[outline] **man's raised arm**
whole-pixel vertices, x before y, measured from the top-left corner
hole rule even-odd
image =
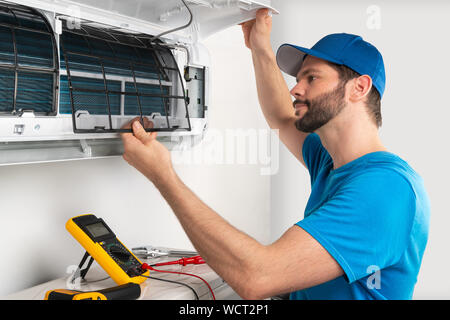
[[[263,113],[269,125],[273,129],[279,129],[279,135],[281,140],[294,155],[303,163],[302,150],[303,142],[308,134],[300,131],[296,129],[295,124],[296,118],[292,100],[286,83],[277,64],[275,55],[270,44],[270,35],[272,27],[272,19],[268,14],[268,9],[260,9],[257,13],[256,19],[242,24],[243,31],[246,45],[251,50],[255,73],[259,101]]]

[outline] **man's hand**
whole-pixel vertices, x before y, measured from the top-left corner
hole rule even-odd
[[[157,186],[161,182],[174,174],[170,152],[165,146],[156,140],[157,136],[157,132],[148,133],[141,124],[138,117],[122,128],[132,128],[133,133],[125,133],[121,134],[122,139],[124,146],[124,152],[123,157],[128,163],[134,167],[150,180]],[[146,118],[144,118],[144,126],[147,128],[152,128],[154,124]]]
[[[259,9],[256,15],[256,19],[246,22],[241,24],[244,35],[245,43],[248,48],[256,52],[260,51],[271,50],[270,37],[271,30],[272,26],[272,18],[269,14],[269,9]]]

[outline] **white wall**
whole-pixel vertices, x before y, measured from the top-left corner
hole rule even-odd
[[[343,32],[357,34],[377,46],[384,56],[387,74],[387,87],[382,103],[384,122],[381,132],[382,138],[388,149],[405,159],[424,179],[431,201],[432,211],[429,241],[425,254],[414,297],[418,299],[450,299],[450,278],[447,274],[450,261],[448,246],[450,239],[448,229],[450,225],[447,183],[450,177],[448,169],[448,121],[450,114],[448,94],[450,67],[450,44],[447,37],[450,26],[450,3],[446,1],[366,1],[336,1],[272,0],[272,5],[282,13],[274,18],[272,41],[274,49],[287,42],[310,47],[326,34]],[[272,239],[276,239],[285,229],[303,218],[303,212],[309,192],[309,176],[284,147],[280,154],[280,173],[273,177],[271,185]],[[380,16],[379,25],[376,17],[373,10],[379,10]],[[294,84],[294,78],[286,78],[291,88]]]
[[[1,220],[0,227],[0,241],[2,245],[2,265],[0,275],[0,297],[64,275],[68,265],[79,263],[84,252],[81,247],[64,228],[65,222],[71,217],[86,213],[92,213],[105,219],[119,237],[129,248],[146,244],[191,249],[191,244],[169,207],[152,184],[120,158],[0,167]],[[209,205],[234,225],[262,242],[269,242],[270,199],[270,177],[261,175],[259,165],[229,165],[223,164],[198,165],[176,164],[176,170],[187,185]],[[213,78],[210,108],[211,129],[221,133],[224,129],[251,128],[267,128],[258,107],[250,54],[244,47],[240,27],[235,27],[209,38],[205,43],[212,55],[212,74]]]

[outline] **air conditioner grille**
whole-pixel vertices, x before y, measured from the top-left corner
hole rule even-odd
[[[54,115],[56,110],[55,103],[56,87],[59,71],[55,38],[50,26],[44,16],[34,9],[8,4],[1,2],[0,7],[0,82],[2,86],[0,90],[0,113],[10,115],[21,115],[23,111],[31,111],[38,115]]]
[[[97,132],[121,132],[120,121],[114,121],[113,116],[150,116],[156,114],[166,118],[166,126],[154,129],[158,131],[191,130],[184,87],[180,72],[171,50],[159,44],[152,44],[148,41],[133,34],[128,35],[124,33],[114,30],[110,32],[102,28],[96,28],[82,24],[79,29],[64,29],[60,39],[61,47],[61,69],[64,74],[61,78],[61,90],[60,113],[72,113],[75,132],[84,133]],[[187,126],[182,128],[178,126],[172,127],[168,117],[174,112],[169,110],[171,106],[183,106]],[[88,115],[103,115],[106,119],[94,121]],[[82,117],[76,116],[82,112]]]

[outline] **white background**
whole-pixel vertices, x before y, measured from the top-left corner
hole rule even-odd
[[[274,18],[273,43],[274,50],[282,43],[288,42],[309,47],[326,34],[340,32],[359,34],[378,47],[384,56],[387,72],[387,87],[382,106],[384,122],[381,134],[386,146],[411,164],[424,179],[431,200],[432,212],[430,236],[414,297],[418,299],[450,299],[450,281],[447,272],[450,260],[448,246],[449,242],[448,191],[445,183],[450,177],[447,168],[447,124],[449,113],[448,91],[450,68],[450,48],[446,34],[450,28],[450,5],[443,1],[412,2],[408,1],[323,1],[273,0],[271,4],[282,12]],[[177,247],[191,249],[191,245],[170,209],[155,188],[143,177],[120,158],[0,167],[1,220],[0,235],[3,262],[0,275],[0,296],[65,275],[67,265],[78,263],[84,253],[80,246],[64,229],[65,222],[71,217],[85,213],[92,213],[104,218],[124,243],[130,247],[146,244]],[[275,240],[290,226],[300,220],[310,191],[308,174],[282,145],[280,151],[280,171],[272,177],[261,175],[259,165],[177,165],[176,169],[185,183],[211,207],[240,229],[265,244]],[[268,128],[258,105],[250,53],[243,44],[240,28],[234,27],[210,37],[205,43],[212,55],[211,128],[215,130]],[[367,8],[376,4],[381,11],[381,29],[369,29]],[[286,78],[291,88],[294,79]]]

